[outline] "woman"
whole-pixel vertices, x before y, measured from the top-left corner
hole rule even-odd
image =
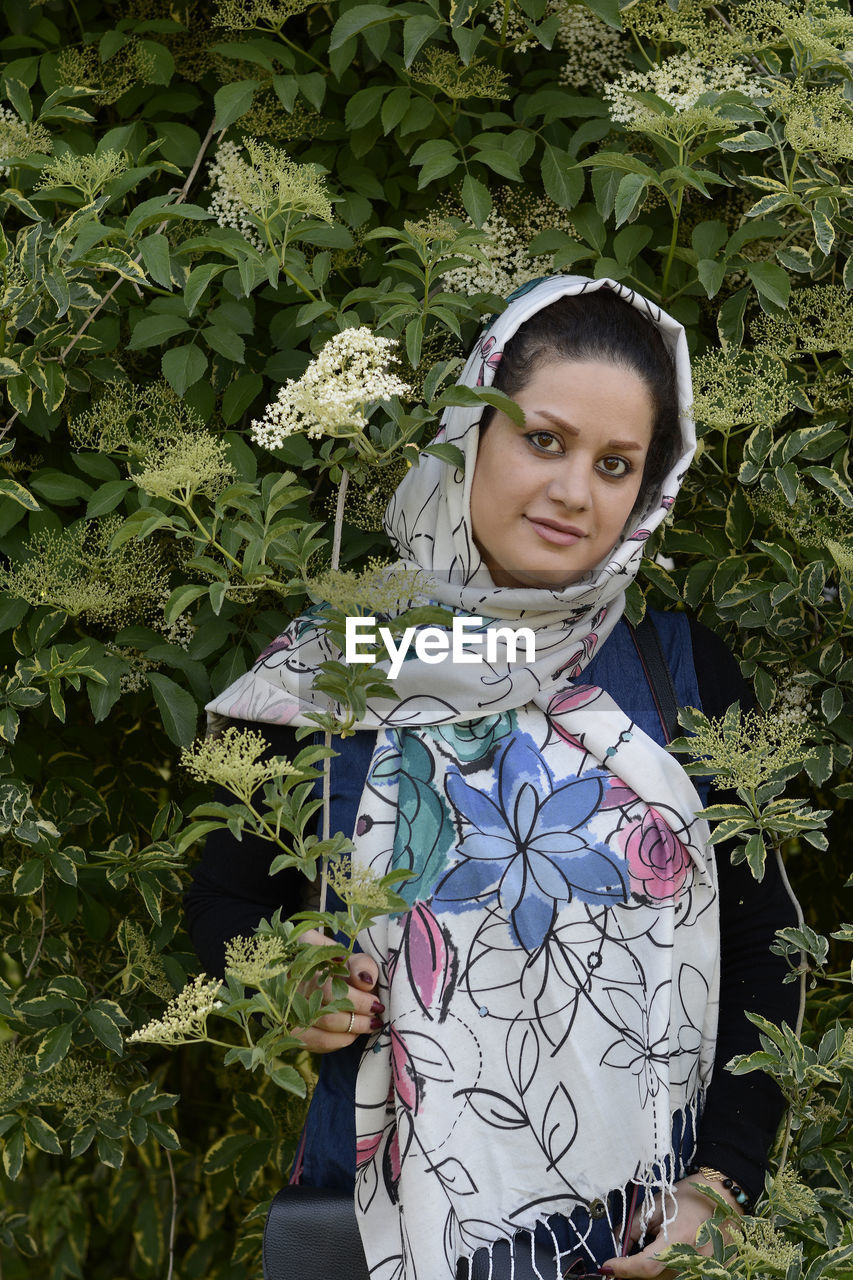
[[[464,472],[428,456],[407,475],[390,502],[385,525],[405,565],[426,571],[430,597],[463,615],[532,629],[536,656],[514,662],[505,649],[484,665],[427,662],[410,651],[395,685],[400,700],[375,704],[332,764],[333,826],[354,833],[356,862],[380,872],[403,865],[409,913],[381,920],[363,936],[351,970],[352,1015],[330,1014],[307,1036],[309,1046],[327,1055],[309,1118],[306,1181],[352,1186],[357,1143],[356,1205],[371,1273],[383,1280],[518,1274],[533,1234],[562,1272],[574,1264],[622,1276],[660,1274],[655,1253],[672,1241],[692,1241],[711,1206],[695,1185],[710,1180],[736,1209],[761,1191],[763,1162],[782,1107],[771,1080],[724,1076],[726,1059],[756,1043],[743,1009],[793,1019],[791,988],[781,986],[785,966],[766,950],[775,929],[795,919],[775,871],[757,888],[744,868],[716,862],[697,810],[705,803],[672,755],[622,611],[645,541],[670,510],[694,449],[689,364],[683,328],[655,306],[613,281],[560,276],[521,289],[475,347],[460,381],[500,387],[525,410],[523,427],[500,411],[450,410],[443,438],[463,450]],[[207,968],[220,970],[223,939],[248,930],[287,894],[260,872],[268,851],[233,852],[222,835],[212,839],[188,902],[193,938]],[[331,651],[323,634],[303,619],[209,709],[219,715],[286,726],[314,707],[309,674]],[[745,693],[735,663],[711,634],[677,614],[656,616],[679,699],[716,715]],[[275,751],[293,751],[280,727],[269,734]]]

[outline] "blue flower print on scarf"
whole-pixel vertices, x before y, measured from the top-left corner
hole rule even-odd
[[[601,806],[603,783],[598,771],[558,784],[532,737],[518,732],[502,747],[498,757],[495,780],[490,791],[468,785],[457,770],[447,774],[446,791],[463,825],[464,836],[458,847],[459,859],[436,885],[432,899],[434,909],[459,913],[494,899],[509,919],[514,940],[530,954],[542,945],[561,907],[575,898],[595,906],[627,901],[630,892],[627,862],[600,839],[586,825]]]

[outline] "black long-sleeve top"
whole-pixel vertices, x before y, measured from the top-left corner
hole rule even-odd
[[[768,1152],[783,1110],[783,1098],[773,1078],[760,1072],[738,1077],[725,1071],[725,1063],[735,1055],[759,1048],[757,1028],[745,1017],[746,1011],[758,1013],[773,1022],[795,1022],[799,995],[795,985],[783,983],[788,963],[768,950],[777,929],[796,923],[796,912],[774,859],[769,857],[763,881],[756,882],[745,863],[732,867],[727,846],[716,846],[721,932],[720,1010],[714,1074],[706,1096],[697,1142],[696,1162],[721,1170],[755,1196],[761,1191]],[[246,833],[239,843],[226,829],[210,834],[184,902],[192,941],[206,973],[222,976],[226,943],[235,936],[250,936],[261,920],[282,906],[288,915],[301,908],[306,881],[296,869],[269,875],[273,846]],[[733,657],[716,634],[691,619],[690,634],[703,711],[710,717],[720,716],[736,700],[746,709],[753,701]],[[264,730],[271,754],[292,757],[298,750],[293,730],[280,726],[252,724],[251,728]],[[712,788],[709,803],[731,802],[732,796]]]

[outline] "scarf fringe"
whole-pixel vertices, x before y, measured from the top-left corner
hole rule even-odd
[[[641,1249],[650,1242],[646,1238],[654,1207],[654,1195],[660,1192],[663,1215],[660,1230],[665,1240],[677,1216],[676,1183],[684,1177],[695,1158],[699,1121],[705,1094],[673,1112],[672,1123],[673,1140],[668,1151],[640,1169],[628,1185],[610,1190],[589,1201],[590,1206],[597,1200],[604,1206],[609,1238],[605,1243],[596,1230],[597,1220],[587,1210],[586,1225],[582,1228],[577,1220],[556,1214],[540,1217],[514,1234],[478,1248],[475,1255],[461,1255],[457,1262],[456,1280],[561,1280],[567,1268],[580,1259],[597,1267],[608,1257],[625,1255],[634,1247],[628,1234],[634,1213],[639,1207],[641,1234],[637,1247]],[[494,1249],[500,1245],[502,1255],[509,1244],[508,1269],[504,1256],[495,1257]],[[562,1219],[560,1237],[552,1224],[557,1216]],[[543,1237],[550,1237],[550,1251],[542,1253]]]

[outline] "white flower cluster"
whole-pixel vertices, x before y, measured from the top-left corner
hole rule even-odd
[[[488,11],[487,16],[489,22],[499,35],[503,32],[506,42],[512,45],[515,53],[522,53],[536,46],[537,40],[530,33],[520,12],[515,7],[507,8],[503,0],[495,0]]]
[[[206,1035],[206,1024],[208,1016],[220,1004],[217,998],[222,985],[219,980],[209,980],[205,974],[201,974],[192,981],[169,1003],[161,1019],[152,1021],[127,1037],[130,1043],[147,1042],[165,1045],[175,1045],[194,1040],[203,1040]]]
[[[246,174],[251,168],[242,157],[238,145],[225,139],[217,148],[214,159],[208,166],[209,187],[211,192],[210,209],[220,227],[232,227],[238,230],[250,244],[263,252],[264,247],[256,227],[249,217],[243,196],[246,186]]]
[[[599,92],[630,65],[627,53],[630,41],[623,32],[617,31],[581,4],[571,4],[559,7],[560,23],[557,39],[566,56],[558,78],[561,84],[572,89],[589,88]]]
[[[328,341],[298,380],[290,379],[280,390],[275,402],[267,406],[263,418],[252,422],[251,433],[256,443],[269,449],[279,448],[288,436],[302,432],[313,438],[323,436],[351,436],[355,430],[363,430],[367,423],[365,407],[370,403],[411,394],[412,388],[386,367],[390,362],[397,361],[395,340],[377,336],[368,326],[344,329]]]
[[[0,177],[9,176],[12,158],[22,158],[38,151],[49,152],[52,146],[50,134],[42,125],[25,123],[12,108],[0,105]]]
[[[570,225],[554,205],[552,213],[537,226],[538,220],[528,215],[524,217],[522,226],[516,226],[504,215],[493,210],[483,225],[483,230],[490,238],[479,246],[488,261],[488,266],[471,258],[468,265],[452,268],[443,274],[444,287],[452,292],[467,294],[474,292],[493,293],[503,297],[529,282],[552,272],[551,256],[531,256],[528,250],[529,241],[546,225],[550,228],[570,230]]]
[[[790,683],[778,688],[772,708],[772,715],[775,723],[782,728],[809,728],[815,719],[815,708],[809,697],[809,690],[801,684]]]
[[[604,96],[610,105],[610,116],[613,121],[630,127],[643,121],[650,109],[636,99],[638,93],[652,93],[666,102],[679,113],[688,111],[695,107],[699,98],[709,91],[720,93],[735,91],[748,94],[754,90],[754,84],[743,67],[735,63],[724,63],[708,67],[687,52],[671,56],[645,72],[634,70],[627,72],[614,83],[604,87]]]

